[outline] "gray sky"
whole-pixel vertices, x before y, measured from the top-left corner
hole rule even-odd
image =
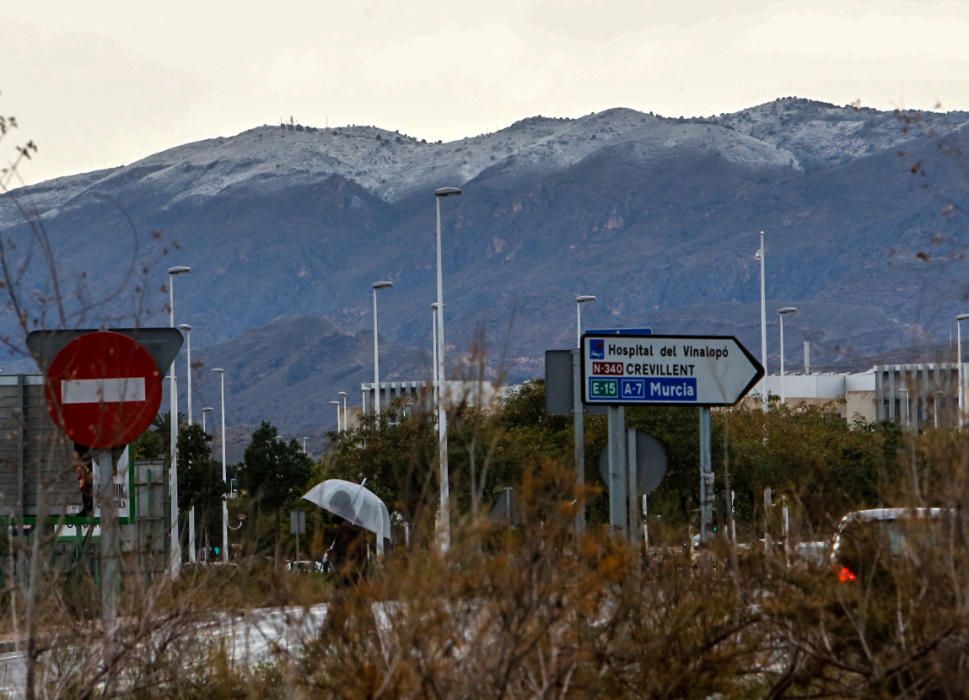
[[[792,94],[842,104],[858,101],[872,107],[969,109],[969,2],[965,0],[812,0],[790,1],[720,0],[498,0],[445,3],[424,0],[237,2],[168,0],[164,2],[33,0],[5,9],[0,20],[0,114],[18,116],[21,131],[0,147],[0,157],[8,161],[12,145],[33,137],[42,150],[23,172],[27,182],[127,163],[166,148],[199,139],[230,134],[293,115],[298,122],[315,125],[372,124],[421,138],[449,140],[498,129],[528,115],[577,116],[619,105],[671,116],[720,114]]]

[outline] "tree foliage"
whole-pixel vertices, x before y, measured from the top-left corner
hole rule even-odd
[[[291,503],[303,493],[312,475],[312,461],[294,438],[287,442],[279,437],[277,428],[268,422],[263,422],[255,431],[244,455],[244,462],[240,471],[241,486],[267,510],[278,511]]]

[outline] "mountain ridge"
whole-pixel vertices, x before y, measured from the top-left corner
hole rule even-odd
[[[752,347],[758,347],[757,267],[752,258],[759,230],[768,230],[768,300],[802,308],[788,330],[793,348],[804,338],[818,344],[817,362],[828,365],[940,337],[964,302],[966,218],[944,212],[965,193],[960,163],[939,145],[969,146],[969,113],[889,112],[796,99],[783,99],[708,118],[667,118],[620,107],[576,118],[529,117],[493,133],[435,145],[376,127],[272,126],[168,149],[126,166],[61,179],[12,193],[21,203],[37,211],[66,279],[100,287],[122,284],[127,255],[150,260],[142,286],[154,294],[140,322],[167,324],[162,287],[167,264],[190,264],[194,272],[177,283],[176,316],[193,324],[193,341],[200,352],[235,347],[221,362],[238,359],[239,395],[253,411],[281,412],[295,422],[302,408],[284,406],[274,397],[286,381],[260,358],[266,351],[243,340],[251,330],[315,337],[339,365],[362,368],[367,362],[365,346],[310,330],[322,318],[335,333],[357,337],[370,327],[370,283],[382,278],[396,285],[380,294],[381,340],[417,365],[430,336],[429,303],[434,300],[434,188],[459,184],[465,195],[442,203],[448,354],[464,353],[481,331],[492,351],[494,370],[515,380],[541,373],[542,350],[574,343],[574,295],[595,293],[600,300],[583,311],[590,324],[631,326],[654,325],[666,332],[730,332]],[[0,229],[6,237],[29,236],[9,198],[0,198]],[[337,375],[320,368],[303,377],[302,390],[317,396],[336,390]],[[246,357],[273,381],[242,382]],[[309,351],[279,343],[283,366]],[[126,314],[124,294],[104,313]],[[314,415],[321,408],[308,395],[299,405]],[[23,278],[43,288],[42,269]]]

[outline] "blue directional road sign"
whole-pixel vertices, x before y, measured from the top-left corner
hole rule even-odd
[[[607,331],[603,333],[585,333],[582,340],[583,401],[589,404],[618,405],[684,405],[711,406],[736,404],[763,376],[765,370],[737,339],[731,336],[675,336],[614,334]]]

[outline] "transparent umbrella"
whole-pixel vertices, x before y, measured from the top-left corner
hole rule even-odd
[[[382,549],[384,539],[391,540],[391,529],[388,509],[381,499],[362,485],[338,479],[329,479],[318,484],[309,490],[302,498],[360,527],[375,533],[378,538],[378,549]]]

